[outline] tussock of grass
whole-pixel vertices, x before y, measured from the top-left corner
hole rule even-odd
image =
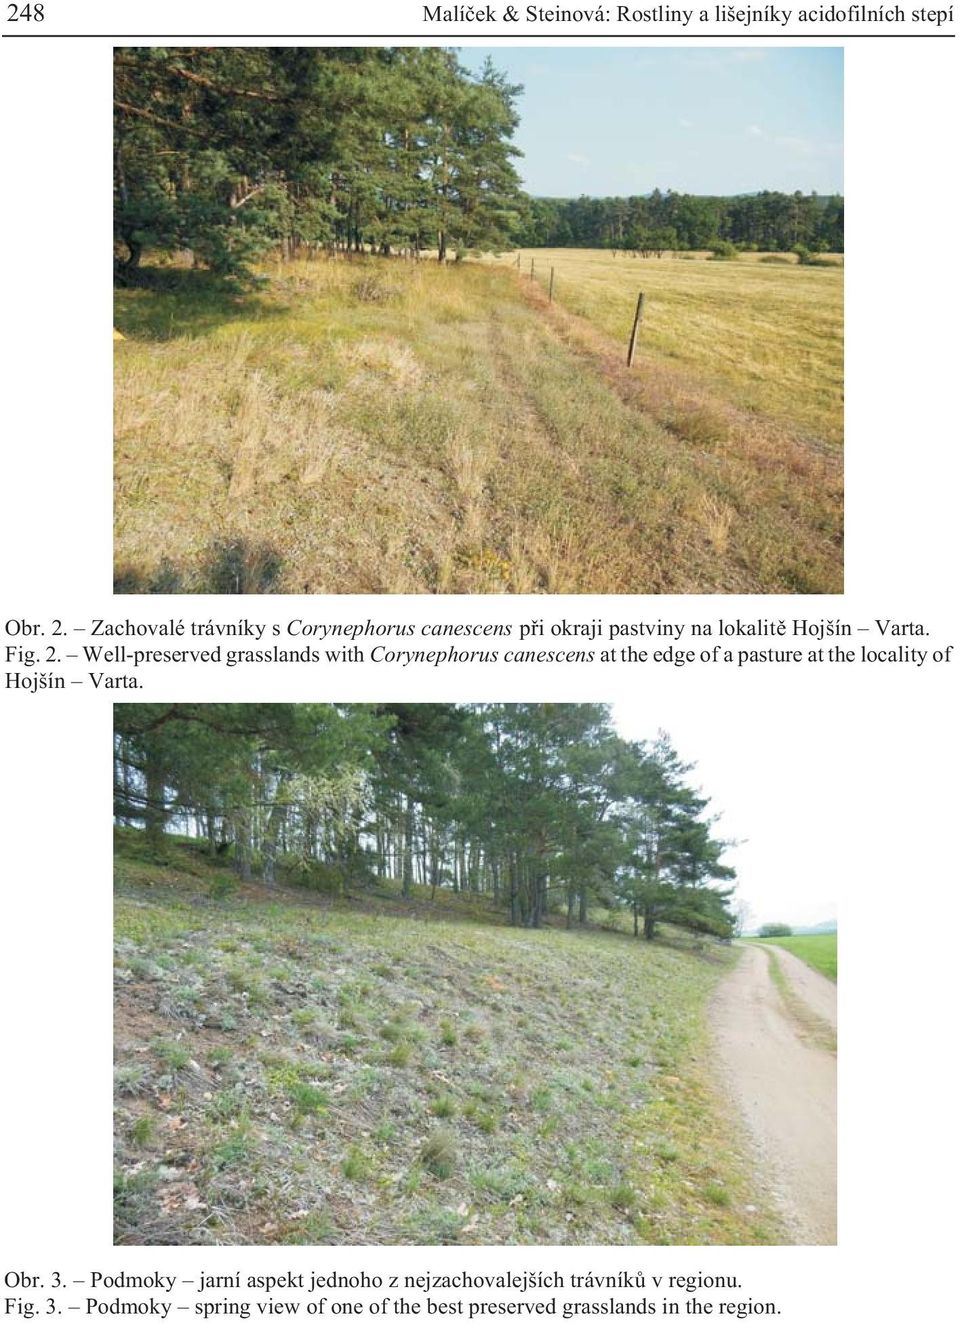
[[[136,1063],[130,1063],[116,1068],[114,1074],[114,1090],[119,1097],[127,1096],[135,1097],[146,1090],[148,1078],[148,1072],[144,1066]]]
[[[308,896],[242,885],[217,904],[201,871],[177,872],[178,847],[163,865],[130,869],[121,832],[116,905],[118,948],[155,974],[121,979],[116,988],[116,1238],[129,1244],[446,1244],[763,1243],[779,1240],[780,1229],[753,1187],[736,1129],[703,1069],[703,1010],[730,952],[640,943],[615,932],[509,929],[442,906],[440,918],[413,902],[385,919],[362,903],[320,905]],[[251,999],[242,971],[272,980],[270,1000]],[[200,984],[204,995],[172,1014],[178,988]],[[731,1194],[723,1207],[708,1192],[714,1183]],[[353,1009],[349,1033],[339,1025],[344,1003]]]
[[[437,265],[370,260],[292,264],[254,293],[238,295],[191,272],[170,273],[166,287],[119,291],[116,321],[128,338],[116,346],[116,584],[122,591],[300,592],[705,592],[838,591],[840,586],[840,477],[830,417],[840,369],[821,382],[819,353],[835,352],[839,279],[835,272],[721,263],[706,282],[697,263],[655,263],[672,271],[677,304],[706,322],[698,340],[686,321],[677,334],[692,358],[646,337],[643,348],[684,371],[619,373],[622,281],[590,263],[566,276],[562,304],[586,319],[550,315],[513,271],[486,264]],[[778,294],[773,283],[792,280],[809,293],[808,302]],[[795,429],[820,429],[826,448],[796,438]]]
[[[453,1136],[445,1131],[435,1131],[424,1141],[419,1154],[419,1160],[426,1170],[439,1179],[445,1179],[452,1175],[457,1163],[457,1147]]]
[[[321,1112],[325,1110],[329,1102],[329,1097],[324,1091],[311,1084],[299,1082],[290,1087],[290,1098],[297,1113],[303,1115]]]
[[[183,1069],[190,1063],[190,1053],[179,1043],[161,1040],[153,1044],[154,1052],[161,1062],[171,1071],[178,1071]]]
[[[149,1112],[137,1117],[130,1129],[130,1135],[132,1143],[137,1146],[146,1146],[150,1144],[154,1136],[155,1128],[155,1119]]]
[[[342,1163],[342,1170],[345,1177],[349,1180],[358,1181],[366,1179],[370,1175],[372,1168],[371,1158],[359,1147],[353,1144],[348,1151]]]
[[[723,1186],[718,1183],[711,1183],[706,1186],[704,1190],[704,1194],[709,1201],[718,1207],[728,1207],[731,1202],[731,1196],[729,1191]]]

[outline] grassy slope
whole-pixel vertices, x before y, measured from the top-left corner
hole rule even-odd
[[[335,906],[305,895],[247,887],[216,899],[227,879],[181,845],[161,864],[124,842],[117,859],[116,942],[116,1236],[121,1243],[762,1243],[777,1241],[781,1231],[751,1187],[734,1129],[707,1076],[703,1030],[704,1001],[732,955],[639,944],[617,933],[523,932],[451,912],[439,920],[424,902],[410,919],[391,898]]]
[[[541,291],[506,268],[471,264],[443,268],[370,259],[359,263],[322,262],[284,267],[260,293],[240,297],[178,271],[168,273],[168,288],[120,291],[116,319],[127,339],[116,344],[115,544],[117,585],[123,591],[440,592],[815,592],[841,589],[841,474],[835,453],[682,377],[622,369],[622,346],[587,321],[547,307]],[[700,263],[665,264],[691,271]]]
[[[756,939],[765,946],[780,946],[794,954],[814,969],[836,982],[837,976],[837,933],[802,935],[772,939]]]

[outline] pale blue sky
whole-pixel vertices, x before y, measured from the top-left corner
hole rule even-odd
[[[459,57],[470,70],[479,70],[487,54],[512,82],[524,84],[516,143],[526,154],[517,164],[529,192],[541,196],[642,195],[656,187],[700,194],[750,193],[762,190],[843,192],[843,52],[841,48],[759,47],[647,48],[643,47],[461,47]]]

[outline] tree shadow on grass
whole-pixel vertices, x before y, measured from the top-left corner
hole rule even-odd
[[[205,336],[232,322],[266,320],[282,314],[285,308],[264,301],[262,290],[246,287],[234,280],[203,271],[155,268],[145,268],[139,274],[135,284],[116,288],[114,302],[114,325],[126,339],[144,341],[165,341],[184,336]]]
[[[152,574],[146,574],[130,566],[121,566],[115,575],[113,591],[117,594],[202,594],[241,595],[277,593],[280,575],[283,567],[282,557],[268,544],[251,542],[245,539],[230,539],[213,543],[199,568],[181,569],[166,556]]]

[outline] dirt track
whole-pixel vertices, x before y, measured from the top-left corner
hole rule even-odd
[[[813,1043],[786,1005],[771,977],[767,950],[745,945],[735,971],[721,984],[710,1008],[718,1071],[743,1116],[756,1149],[758,1173],[784,1217],[794,1244],[836,1244],[836,1056]],[[836,1027],[836,986],[779,948],[775,954],[793,993],[818,1020]]]

